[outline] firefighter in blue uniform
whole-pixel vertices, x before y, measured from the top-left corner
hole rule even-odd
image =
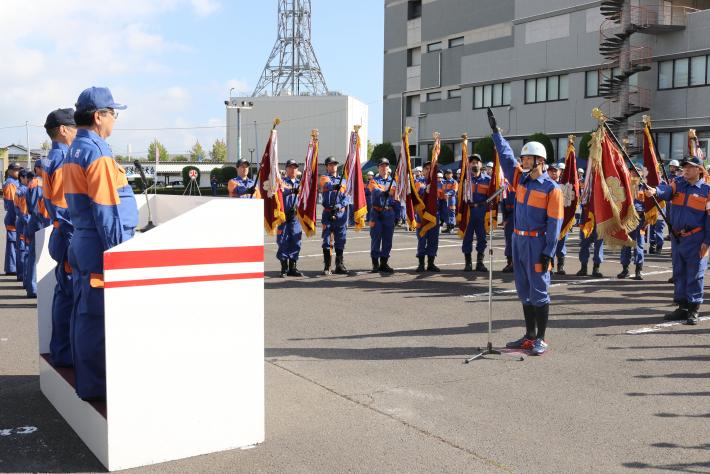
[[[43,195],[42,164],[42,160],[37,160],[34,166],[34,176],[28,184],[26,199],[29,217],[28,224],[26,230],[26,237],[28,249],[28,254],[27,263],[25,271],[25,287],[28,297],[36,297],[37,290],[35,257],[36,259],[36,249],[35,234],[40,230],[50,225],[49,215],[45,203]]]
[[[509,144],[501,134],[492,111],[488,108],[489,123],[493,132],[493,139],[500,158],[502,169],[507,179],[516,189],[515,227],[513,237],[513,255],[516,289],[523,306],[526,329],[524,336],[507,344],[509,348],[531,349],[534,355],[542,355],[548,346],[544,339],[549,315],[549,292],[551,264],[559,237],[563,215],[563,196],[558,184],[551,179],[543,169],[546,157],[546,148],[538,142],[527,142],[521,150],[521,167],[518,163]]]
[[[322,198],[323,211],[321,219],[322,225],[322,245],[324,261],[323,275],[329,275],[331,271],[331,245],[335,248],[336,257],[335,274],[348,274],[344,261],[344,253],[347,231],[349,198],[345,194],[346,187],[345,182],[337,173],[338,161],[331,157],[327,157],[325,163],[327,174],[320,177],[319,188]]]
[[[67,153],[77,133],[73,108],[53,110],[47,117],[44,126],[52,142],[47,158],[42,161],[43,173],[43,196],[53,227],[48,246],[50,255],[57,263],[54,273],[56,281],[52,305],[52,331],[50,343],[50,355],[52,363],[56,366],[73,366],[70,339],[70,324],[73,305],[72,271],[69,261],[69,248],[74,230],[64,194],[63,167],[67,160]]]
[[[300,277],[304,275],[297,269],[297,263],[301,247],[302,235],[302,230],[300,222],[297,217],[296,213],[297,198],[299,193],[300,181],[297,177],[298,165],[294,160],[287,160],[286,165],[286,175],[282,181],[282,190],[284,202],[284,209],[286,217],[286,222],[282,223],[277,229],[277,244],[278,246],[277,257],[281,264],[281,277],[290,276]]]
[[[602,278],[603,274],[599,270],[600,266],[604,259],[604,240],[597,237],[596,223],[594,222],[594,226],[589,236],[585,236],[581,226],[580,227],[580,240],[579,259],[581,264],[581,268],[576,274],[576,276],[588,276],[588,263],[590,256],[590,249],[593,244],[594,248],[592,277]],[[582,205],[582,219],[584,219],[587,205]],[[589,185],[592,185],[590,181]]]
[[[75,119],[78,128],[76,137],[68,151],[63,168],[64,192],[74,230],[70,246],[69,261],[73,271],[74,309],[71,325],[71,343],[76,381],[76,390],[79,397],[86,400],[104,399],[106,394],[104,312],[103,252],[133,238],[138,219],[138,211],[133,191],[127,180],[125,171],[115,160],[106,139],[111,135],[119,110],[127,108],[116,103],[108,88],[92,87],[81,92],[76,104]]]
[[[3,184],[3,200],[5,213],[4,222],[6,233],[6,240],[4,264],[4,273],[7,275],[17,275],[17,246],[18,238],[16,226],[15,202],[15,195],[20,185],[18,177],[21,166],[17,163],[12,162],[8,167],[7,172],[7,177]]]
[[[381,272],[389,275],[395,271],[388,265],[391,249],[396,217],[394,194],[397,188],[397,184],[389,174],[389,160],[383,157],[378,164],[378,173],[368,184],[372,201],[372,210],[369,223],[370,227],[371,247],[372,273]]]
[[[231,197],[246,199],[256,199],[260,198],[260,193],[255,179],[249,177],[249,168],[250,164],[247,160],[241,159],[237,161],[237,170],[238,176],[231,179],[228,183],[228,195]]]
[[[451,233],[456,223],[456,202],[458,187],[458,183],[453,177],[453,172],[451,169],[447,169],[444,173],[444,177],[441,182],[441,194],[443,203],[442,206],[442,219],[445,229],[441,232],[446,233]]]
[[[678,237],[673,243],[674,302],[678,304],[678,308],[664,317],[668,320],[686,320],[686,324],[695,325],[699,324],[699,306],[703,302],[704,288],[704,275],[707,267],[710,244],[710,186],[703,178],[703,163],[698,157],[685,157],[682,163],[684,175],[671,183],[662,183],[655,189],[649,188],[645,192],[648,197],[657,194],[659,199],[672,201],[672,211],[670,217],[672,230]]]
[[[19,186],[16,192],[14,202],[14,211],[16,218],[15,224],[17,231],[17,250],[16,254],[17,270],[16,279],[24,284],[25,266],[27,254],[26,235],[26,226],[29,219],[26,206],[26,196],[28,179],[27,178],[28,173],[26,169],[21,169],[18,175],[19,181]]]
[[[439,235],[439,221],[422,236],[418,233],[422,224],[418,212],[415,217],[417,224],[417,237],[418,241],[417,250],[418,266],[415,272],[422,272],[427,271],[436,272],[440,272],[440,268],[435,265],[435,261],[438,249]],[[431,161],[424,163],[422,168],[422,172],[415,180],[415,190],[423,200],[430,186],[438,186],[438,183],[430,183],[428,178],[431,168]],[[426,257],[427,261],[426,268],[424,262]]]
[[[566,242],[568,233],[558,241],[554,256],[557,260],[557,270],[555,273],[558,275],[566,275],[566,271],[564,269],[564,264],[567,251]],[[559,184],[560,172],[564,170],[565,164],[563,163],[553,163],[548,166],[547,172],[550,178],[554,181]]]
[[[473,271],[472,256],[474,233],[476,238],[477,261],[475,271],[488,272],[487,268],[484,264],[484,253],[487,246],[487,238],[485,228],[485,222],[487,206],[486,202],[491,183],[491,177],[482,172],[482,160],[480,155],[474,154],[468,157],[470,174],[471,197],[469,201],[465,191],[463,198],[469,213],[468,222],[462,244],[462,251],[465,257],[465,264],[464,271]]]
[[[640,180],[637,175],[631,174],[631,184],[632,188],[635,192],[634,201],[634,206],[639,216],[639,224],[629,235],[635,243],[633,260],[635,265],[635,274],[633,279],[638,280],[642,280],[642,273],[644,260],[645,232],[646,227],[645,218],[645,197],[642,185],[640,184]],[[629,277],[629,266],[631,262],[632,252],[632,248],[625,246],[621,248],[620,257],[620,262],[622,266],[622,270],[616,277],[622,279]]]

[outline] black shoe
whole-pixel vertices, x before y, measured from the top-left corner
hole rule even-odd
[[[564,267],[565,257],[563,256],[559,257],[558,256],[557,265],[557,270],[556,274],[559,275],[566,275],[566,270],[565,272]]]
[[[440,268],[435,265],[435,256],[428,256],[427,261],[427,266],[426,270],[428,271],[435,272],[440,272]]]
[[[580,270],[576,273],[576,276],[588,276],[588,267],[586,263],[583,263],[581,266]]]
[[[672,312],[664,315],[664,320],[670,321],[674,321],[687,320],[689,315],[688,306],[688,302],[684,300],[679,303],[678,308]]]
[[[448,224],[444,229],[441,230],[441,233],[450,234],[452,229]]]
[[[297,264],[296,260],[289,260],[289,270],[287,274],[288,276],[295,277],[302,277],[303,275],[297,268]]]
[[[624,265],[622,271],[617,276],[617,278],[622,279],[624,279],[628,277],[629,275],[629,270],[628,265]]]
[[[418,266],[416,270],[416,272],[420,273],[425,271],[425,257],[423,256],[419,256],[418,259]]]
[[[475,271],[480,272],[488,272],[488,268],[485,266],[483,262],[484,258],[484,253],[477,253],[477,261],[475,269]]]
[[[673,276],[672,276],[666,281],[669,283],[670,283],[674,284],[675,281]]]
[[[15,276],[18,274],[15,272],[9,272],[4,274],[7,276]]]
[[[643,280],[642,273],[643,265],[641,264],[637,264],[635,268],[635,274],[633,278],[635,280]]]
[[[374,257],[371,257],[372,264],[372,268],[371,273],[377,273],[380,271],[380,267],[378,258]]]
[[[685,323],[687,325],[698,325],[700,321],[699,320],[699,314],[698,310],[700,305],[697,303],[692,303],[688,305],[688,315],[687,319]]]
[[[651,254],[656,254],[657,252],[655,244],[650,244],[649,247],[648,253]],[[660,253],[659,251],[658,253]]]
[[[284,278],[287,276],[288,268],[288,260],[282,260],[280,261],[281,265],[280,277]]]
[[[324,270],[322,271],[322,275],[331,275],[331,271],[330,268],[332,260],[332,255],[331,257],[330,249],[323,249],[324,265]]]
[[[471,253],[466,253],[465,256],[465,266],[463,270],[465,272],[473,272],[472,255]]]
[[[513,264],[512,257],[506,257],[507,261],[507,263],[505,267],[502,270],[503,273],[513,273]]]
[[[337,250],[336,248],[336,265],[334,273],[337,274],[348,274],[348,270],[345,266],[344,261],[343,250]]]
[[[380,261],[380,265],[379,267],[381,272],[389,274],[394,273],[394,269],[388,265],[388,258],[384,257],[381,257]]]
[[[592,276],[596,278],[602,278],[603,276],[603,275],[599,270],[599,265],[594,265],[593,267]]]

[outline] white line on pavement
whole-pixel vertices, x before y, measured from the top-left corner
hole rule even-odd
[[[671,327],[683,324],[685,323],[682,321],[675,321],[677,322],[660,323],[655,325],[651,327],[646,327],[635,329],[625,331],[626,334],[635,335],[649,333],[654,332]],[[706,316],[704,317],[700,317],[698,321],[703,321],[710,320],[710,317]]]

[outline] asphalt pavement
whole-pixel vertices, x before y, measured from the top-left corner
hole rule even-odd
[[[266,442],[250,449],[223,452],[132,470],[138,472],[234,472],[255,473],[416,472],[489,473],[498,472],[593,473],[620,472],[710,472],[710,320],[698,326],[660,325],[663,313],[671,309],[670,260],[668,246],[661,256],[649,256],[643,281],[617,280],[619,252],[607,252],[602,278],[577,278],[577,231],[570,237],[566,276],[554,276],[548,333],[549,353],[522,361],[492,358],[464,364],[464,360],[486,344],[488,323],[488,274],[464,272],[459,238],[442,234],[438,260],[442,273],[414,273],[416,236],[397,228],[390,264],[398,271],[390,276],[370,273],[369,233],[349,230],[345,258],[352,275],[323,277],[320,239],[305,239],[299,264],[306,277],[280,279],[274,238],[267,236],[265,298]],[[0,276],[0,472],[103,472],[102,466],[39,392],[35,300],[28,300],[13,277]],[[522,317],[512,275],[498,272],[504,265],[501,234],[497,231],[494,246],[493,346],[500,346],[522,334]],[[238,311],[238,302],[225,301],[225,311]]]

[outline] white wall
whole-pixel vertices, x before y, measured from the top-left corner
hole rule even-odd
[[[250,101],[254,103],[253,109],[241,111],[242,158],[250,160],[250,149],[255,149],[252,160],[259,161],[263,153],[274,118],[279,117],[282,123],[278,126],[279,161],[284,162],[288,159],[294,159],[300,163],[304,162],[311,131],[314,127],[320,131],[320,163],[329,155],[337,157],[342,163],[346,155],[349,135],[355,124],[363,125],[360,131],[362,147],[360,152],[363,163],[367,158],[368,114],[368,106],[353,97],[344,96],[312,96],[254,97],[234,98],[235,102]],[[228,162],[234,162],[237,158],[237,110],[229,108],[227,112],[227,132]]]

